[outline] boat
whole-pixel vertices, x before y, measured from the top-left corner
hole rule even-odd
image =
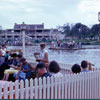
[[[62,43],[59,45],[51,44],[50,48],[48,49],[53,50],[78,50],[82,49],[82,45],[80,43],[80,45],[74,42],[68,42],[66,43]]]

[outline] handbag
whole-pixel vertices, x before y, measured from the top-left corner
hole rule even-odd
[[[22,70],[19,75],[20,80],[21,79],[25,79],[24,80],[26,79],[26,72],[25,74]]]

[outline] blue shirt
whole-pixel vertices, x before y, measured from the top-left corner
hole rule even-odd
[[[89,72],[89,70],[87,69],[83,69],[82,72]]]
[[[26,65],[22,65],[22,70],[29,70],[30,68],[28,63],[24,64]],[[26,77],[28,78],[32,77],[32,71],[26,71],[28,72],[24,72],[26,73]]]
[[[51,75],[48,71],[46,74],[45,72],[42,76],[42,78],[45,77],[47,78],[48,76],[51,77]]]

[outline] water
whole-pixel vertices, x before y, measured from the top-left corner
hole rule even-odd
[[[92,48],[95,47],[99,49],[89,49],[77,50],[73,50],[67,51],[69,50],[65,51],[67,50],[59,50],[57,51],[53,50],[49,50],[47,46],[49,57],[50,62],[51,60],[55,60],[61,63],[68,64],[76,64],[74,63],[80,64],[82,60],[86,60],[90,62],[96,66],[94,67],[100,67],[100,46],[90,46]],[[33,58],[34,58],[34,52],[38,51],[41,49],[38,47],[33,46],[30,46],[26,47],[26,56]],[[20,49],[22,48],[17,46],[18,47],[10,47],[12,46],[8,47],[8,49],[14,48],[17,49],[15,48]],[[89,47],[89,46],[85,46],[85,47]]]

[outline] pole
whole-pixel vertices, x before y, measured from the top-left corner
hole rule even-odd
[[[22,33],[23,37],[22,35],[23,42],[22,49],[23,53],[23,57],[25,57],[25,31],[22,31]]]

